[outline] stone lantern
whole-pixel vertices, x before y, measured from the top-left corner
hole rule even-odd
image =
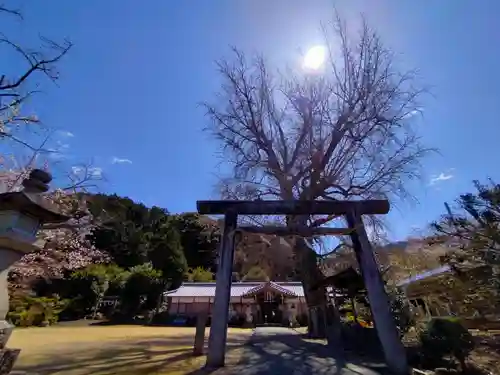
[[[70,218],[59,212],[58,208],[42,195],[50,189],[48,185],[52,179],[51,175],[44,171],[35,169],[30,174],[28,178],[23,181],[23,190],[18,192],[9,192],[0,194],[0,375],[9,373],[17,357],[19,350],[5,348],[13,328],[5,319],[9,309],[8,284],[7,280],[9,269],[17,261],[26,254],[34,251],[39,248],[35,244],[37,232],[43,223],[61,223],[66,221]]]

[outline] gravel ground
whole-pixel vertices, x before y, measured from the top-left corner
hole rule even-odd
[[[304,340],[300,332],[291,329],[278,327],[258,327],[254,332],[248,343],[244,348],[240,361],[234,366],[229,367],[210,373],[214,375],[231,374],[247,375],[282,374],[290,375],[301,374],[306,375],[310,374],[327,375],[333,374],[340,375],[349,375],[353,374],[374,375],[381,373],[360,364],[347,363],[335,358],[334,350],[321,343],[308,340]],[[202,374],[202,371],[195,374]]]

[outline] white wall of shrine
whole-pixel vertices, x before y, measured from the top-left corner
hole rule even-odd
[[[179,314],[194,315],[203,312],[211,313],[213,308],[214,297],[200,296],[196,296],[194,297],[169,297],[169,312],[173,314]],[[307,314],[307,308],[305,299],[300,297],[294,298],[286,297],[283,302],[279,307],[286,318],[290,319],[295,318],[295,320],[299,314]],[[253,311],[259,309],[259,306],[254,298],[231,297],[230,302],[230,311],[239,314],[245,314],[249,308]]]

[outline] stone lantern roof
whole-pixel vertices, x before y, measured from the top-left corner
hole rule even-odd
[[[0,210],[5,211],[11,210],[20,212],[38,219],[40,223],[59,223],[67,221],[69,217],[61,213],[58,207],[41,194],[49,190],[48,184],[52,180],[52,176],[48,172],[36,169],[30,173],[28,178],[23,181],[24,190],[17,192],[11,192],[0,194]]]

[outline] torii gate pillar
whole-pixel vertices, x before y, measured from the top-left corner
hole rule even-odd
[[[229,311],[230,295],[232,276],[232,270],[234,254],[234,235],[237,224],[237,214],[230,211],[225,214],[223,235],[219,251],[218,263],[216,277],[216,286],[214,306],[212,313],[211,325],[209,337],[209,344],[206,363],[207,367],[216,368],[224,366],[227,335],[227,330]]]
[[[367,292],[375,328],[382,346],[386,362],[389,368],[393,373],[403,375],[408,373],[407,356],[403,345],[400,339],[390,307],[390,303],[385,288],[384,283],[375,258],[372,247],[366,232],[361,216],[355,212],[345,214],[349,227],[355,229],[350,235]]]

